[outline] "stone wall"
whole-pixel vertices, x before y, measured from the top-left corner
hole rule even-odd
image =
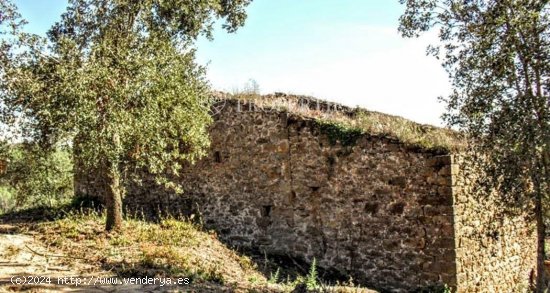
[[[480,177],[480,170],[474,171],[472,165],[465,162],[465,158],[458,156],[452,156],[451,168],[453,175],[453,190],[455,222],[457,277],[459,292],[531,292],[530,287],[535,281],[537,249],[536,221],[533,213],[525,211],[534,211],[533,204],[528,204],[522,208],[517,207],[503,206],[498,202],[495,194],[487,195],[481,190],[474,190],[474,178]]]
[[[282,111],[259,110],[235,101],[228,101],[223,110],[216,116],[210,132],[212,142],[210,155],[186,169],[180,180],[185,190],[184,195],[177,195],[158,187],[146,177],[142,186],[130,185],[125,200],[127,209],[153,215],[160,211],[174,213],[199,213],[208,227],[216,229],[221,239],[231,245],[258,249],[271,254],[287,255],[310,262],[315,258],[321,267],[332,269],[351,276],[361,284],[384,290],[409,291],[441,282],[465,292],[480,292],[488,288],[485,292],[506,292],[512,282],[525,283],[527,270],[533,262],[530,247],[532,234],[526,234],[531,222],[515,218],[507,219],[498,241],[489,245],[500,248],[486,251],[472,238],[486,231],[475,228],[478,222],[489,223],[491,217],[474,209],[484,205],[469,198],[466,188],[459,192],[458,169],[451,156],[410,147],[388,137],[350,134],[350,139],[343,144],[334,140],[334,133],[314,120]],[[76,190],[84,194],[100,194],[92,177],[81,172],[77,175]],[[488,274],[485,270],[491,267],[499,268]]]

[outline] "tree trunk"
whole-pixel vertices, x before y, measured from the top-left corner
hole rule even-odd
[[[546,288],[546,281],[545,283],[546,275],[544,262],[545,256],[545,228],[543,216],[542,197],[542,193],[539,191],[536,196],[535,211],[537,230],[537,262],[536,291],[537,293],[541,293],[545,292]]]
[[[106,173],[105,199],[106,209],[106,231],[120,231],[122,227],[122,203],[120,181],[120,176],[115,166],[108,166]]]

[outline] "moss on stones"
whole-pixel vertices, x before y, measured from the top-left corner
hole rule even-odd
[[[339,142],[343,146],[354,146],[363,133],[362,129],[355,127],[350,127],[340,123],[330,121],[316,120],[319,127],[321,134],[327,135],[328,138],[331,145],[335,145]]]

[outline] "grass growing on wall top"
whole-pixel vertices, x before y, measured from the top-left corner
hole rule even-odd
[[[463,146],[463,142],[460,137],[460,134],[451,130],[428,125],[424,125],[405,119],[401,117],[388,115],[376,112],[372,112],[364,110],[359,110],[350,124],[362,129],[367,133],[378,135],[384,135],[397,138],[400,141],[406,144],[418,146],[424,149],[441,149],[450,151],[459,149]]]
[[[245,103],[250,102],[260,109],[283,111],[305,117],[316,119],[323,133],[328,135],[332,143],[339,141],[344,145],[353,145],[361,134],[367,134],[391,137],[405,144],[428,150],[436,150],[445,152],[459,150],[464,147],[464,141],[459,133],[449,129],[420,124],[401,117],[367,110],[359,108],[352,108],[324,101],[319,102],[335,105],[343,111],[324,111],[302,105],[301,100],[309,100],[313,101],[310,105],[315,103],[317,99],[302,96],[281,94],[265,95],[242,93],[237,93],[232,95],[219,92],[215,94],[220,98],[238,100]]]

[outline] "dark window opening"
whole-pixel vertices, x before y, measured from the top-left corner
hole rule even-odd
[[[365,209],[364,207],[365,212],[369,214],[374,215],[377,213],[379,208],[379,204],[376,202],[370,202],[365,204]]]
[[[272,206],[270,205],[265,205],[267,206],[263,206],[262,215],[264,217],[270,217],[271,212],[272,208]]]

